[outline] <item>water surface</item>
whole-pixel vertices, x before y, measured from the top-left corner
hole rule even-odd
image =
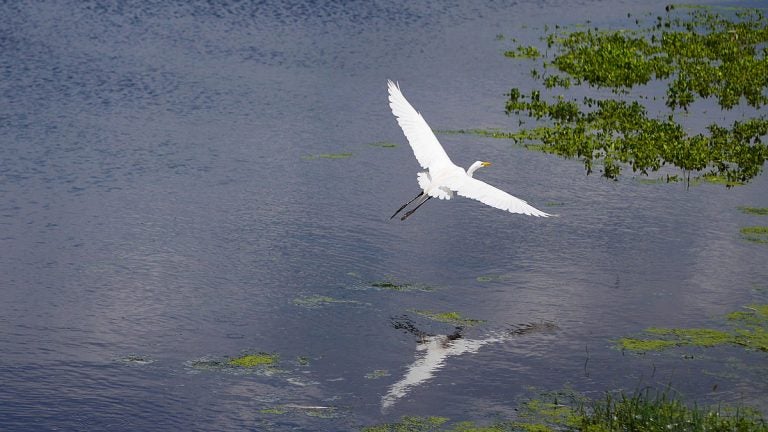
[[[767,298],[768,248],[739,239],[738,227],[766,223],[736,210],[738,206],[768,207],[766,176],[742,187],[642,184],[628,173],[618,182],[585,175],[581,163],[516,148],[510,142],[463,135],[439,136],[455,162],[465,167],[478,158],[495,162],[477,176],[561,217],[541,219],[510,215],[468,200],[428,203],[405,223],[387,220],[392,211],[416,193],[416,162],[387,106],[386,79],[399,80],[404,93],[436,130],[515,126],[503,112],[504,91],[529,81],[526,65],[502,57],[509,37],[533,41],[545,24],[616,24],[630,14],[663,11],[664,2],[552,1],[506,2],[395,2],[390,4],[321,2],[176,2],[146,3],[11,2],[0,5],[0,383],[0,430],[347,430],[408,415],[435,415],[474,420],[513,415],[518,402],[538,392],[570,388],[595,396],[606,390],[671,384],[692,400],[742,402],[768,409],[764,355],[728,348],[696,352],[694,360],[666,354],[639,356],[616,351],[613,340],[651,326],[712,326],[724,314]],[[430,376],[390,398],[415,365],[428,365],[427,346],[455,331],[454,325],[427,320],[413,310],[454,311],[486,322],[462,330],[464,340],[430,369]],[[258,351],[279,353],[279,371],[245,371],[223,366],[227,358]],[[335,298],[311,308],[296,299]],[[417,289],[391,290],[383,282]],[[516,331],[534,324],[543,331]]]

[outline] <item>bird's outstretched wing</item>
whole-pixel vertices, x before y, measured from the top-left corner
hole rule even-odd
[[[399,85],[388,79],[389,100],[391,109],[413,150],[415,157],[423,168],[433,171],[455,166],[450,159],[429,126],[420,114],[413,108],[400,91]]]
[[[547,217],[551,215],[541,211],[530,205],[526,202],[480,180],[465,175],[454,177],[447,182],[447,186],[461,196],[477,200],[489,206],[508,211],[512,213],[517,213],[539,217]]]

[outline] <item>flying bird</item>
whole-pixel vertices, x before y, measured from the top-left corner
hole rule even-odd
[[[426,171],[417,173],[418,183],[422,191],[414,198],[399,208],[390,218],[391,220],[409,205],[418,200],[416,206],[402,215],[401,220],[405,220],[427,201],[435,197],[449,201],[455,194],[476,200],[493,207],[511,212],[540,217],[552,216],[535,208],[526,202],[480,180],[472,178],[477,169],[491,165],[490,162],[476,161],[466,171],[453,163],[424,119],[403,96],[398,84],[388,79],[389,103],[390,107],[410,145],[418,162]]]

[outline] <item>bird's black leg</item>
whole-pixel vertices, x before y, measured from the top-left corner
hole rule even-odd
[[[414,198],[399,208],[390,218],[390,220],[393,218],[406,207],[424,194],[424,192],[422,191]]]
[[[431,196],[427,196],[426,198],[419,203],[416,207],[411,210],[407,212],[401,217],[401,221],[403,221],[407,218],[412,214],[427,201],[433,197]]]

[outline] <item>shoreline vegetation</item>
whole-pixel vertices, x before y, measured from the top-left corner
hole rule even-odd
[[[517,409],[517,419],[497,421],[485,424],[467,421],[453,422],[447,417],[403,417],[397,422],[361,428],[362,432],[551,432],[562,431],[607,432],[632,431],[655,432],[681,431],[692,432],[768,432],[768,424],[758,411],[744,407],[708,407],[688,406],[670,390],[657,391],[647,388],[631,394],[619,392],[606,392],[602,398],[592,400],[571,392],[560,392],[529,400]]]
[[[760,111],[768,102],[768,20],[761,9],[667,6],[664,15],[635,17],[628,14],[627,22],[632,28],[607,30],[585,26],[545,28],[540,46],[518,45],[504,53],[515,61],[535,62],[530,76],[539,84],[529,91],[514,87],[507,94],[506,113],[520,116],[519,130],[512,132],[473,130],[468,132],[486,136],[511,139],[527,147],[564,157],[581,159],[588,174],[599,164],[604,178],[617,179],[625,167],[645,176],[668,165],[682,169],[684,179],[690,180],[691,173],[715,179],[729,187],[745,183],[761,173],[768,151],[765,139],[768,134],[768,117]],[[692,132],[684,124],[686,118],[707,112],[707,118],[720,117],[722,121],[709,123],[705,131]],[[614,97],[582,96],[588,94],[610,94]],[[727,114],[738,119],[725,121]],[[680,176],[668,176],[679,181]]]

